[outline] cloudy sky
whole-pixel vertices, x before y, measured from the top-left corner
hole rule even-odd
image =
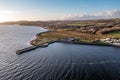
[[[39,20],[43,21],[50,20],[81,20],[94,19],[111,18],[115,18],[120,17],[120,0],[0,0],[0,22],[7,21],[30,20]]]

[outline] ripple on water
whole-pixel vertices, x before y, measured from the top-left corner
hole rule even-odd
[[[33,27],[17,26],[10,26],[6,28],[0,27],[0,45],[2,45],[0,48],[0,80],[120,80],[120,49],[111,47],[90,46],[84,45],[64,44],[60,43],[55,43],[48,46],[50,47],[36,49],[36,50],[20,55],[19,56],[15,54],[15,50],[23,48],[29,45],[25,44],[34,37],[33,36],[37,33],[44,31],[45,30],[34,27],[33,29]],[[10,32],[9,34],[5,33],[9,31]],[[10,40],[6,42],[5,40]],[[5,46],[8,45],[10,46]]]

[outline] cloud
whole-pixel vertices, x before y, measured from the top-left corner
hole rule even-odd
[[[120,18],[120,10],[113,10],[111,11],[107,11],[101,12],[90,14],[85,14],[85,13],[74,15],[69,15],[71,14],[63,16],[57,19],[62,20],[83,20],[96,19],[103,19],[116,18]]]

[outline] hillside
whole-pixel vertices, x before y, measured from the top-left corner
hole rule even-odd
[[[77,20],[61,21],[24,21],[10,22],[0,23],[3,24],[12,24],[25,25],[34,26],[38,26],[50,29],[51,30],[73,30],[79,32],[85,33],[98,34],[103,34],[114,31],[119,31],[120,29],[120,18],[115,18],[117,19],[109,19],[93,20]]]

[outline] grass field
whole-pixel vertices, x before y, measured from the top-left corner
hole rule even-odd
[[[95,41],[99,41],[94,43],[98,44],[106,44],[104,43],[99,42],[100,39],[103,39],[108,37],[109,38],[120,38],[120,31],[113,32],[102,35],[92,34],[85,33],[81,33],[76,31],[66,31],[62,30],[64,31],[60,30],[62,31],[50,31],[37,35],[37,38],[35,39],[36,45],[38,45],[44,43],[53,41],[58,40],[60,40],[66,38],[73,38],[77,40],[77,42],[91,43]]]
[[[115,38],[120,38],[120,31],[113,31],[115,32],[110,32],[105,35],[111,36]]]
[[[80,33],[76,31],[51,31],[53,32],[49,32],[38,35],[37,39],[39,40],[42,39],[53,40],[57,40],[65,38],[76,38],[80,40],[81,41],[87,42],[91,42],[91,41],[100,39],[104,36],[99,36],[94,34]]]
[[[87,26],[88,24],[87,23],[77,22],[76,23],[68,24],[66,25],[71,26],[82,26],[80,27],[84,26]]]
[[[92,43],[94,41],[101,40],[99,39],[105,38],[109,36],[109,37],[113,37],[110,35],[98,35],[94,34],[82,33],[75,31],[49,31],[51,32],[47,32],[37,35],[37,39],[35,39],[36,45],[37,45],[48,42],[56,40],[60,40],[66,38],[73,38],[77,40],[77,42]],[[98,41],[98,42],[95,43],[97,44],[104,44],[106,43],[102,43]]]

